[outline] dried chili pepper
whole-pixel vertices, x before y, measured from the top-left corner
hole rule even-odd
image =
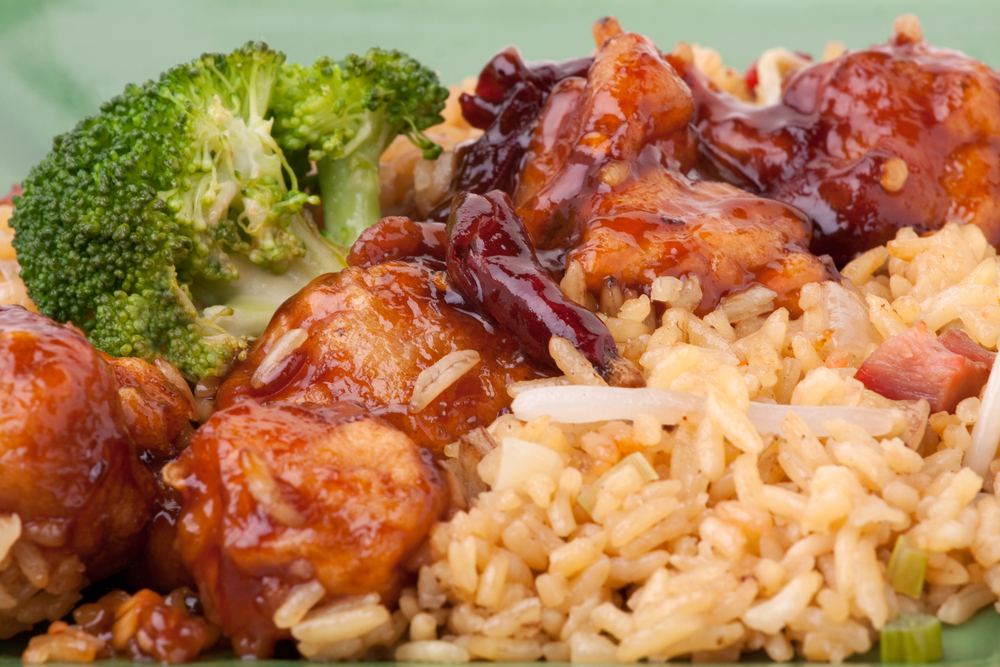
[[[548,351],[549,340],[555,335],[567,339],[585,356],[608,383],[621,386],[642,386],[642,379],[634,365],[619,355],[613,337],[604,323],[592,312],[572,302],[543,268],[536,255],[525,227],[507,194],[493,190],[485,195],[461,193],[455,197],[447,225],[447,262],[449,274],[456,285],[471,300],[518,338],[527,353],[538,360],[554,363]]]
[[[591,57],[569,60],[559,63],[544,61],[525,63],[516,47],[509,47],[493,57],[481,73],[474,95],[463,94],[459,101],[465,118],[471,125],[486,132],[478,140],[460,149],[458,155],[459,164],[448,194],[441,205],[430,214],[430,220],[443,220],[448,216],[452,197],[459,192],[485,193],[497,189],[511,195],[516,187],[517,175],[536,120],[550,92],[559,81],[572,76],[585,76],[593,61]]]

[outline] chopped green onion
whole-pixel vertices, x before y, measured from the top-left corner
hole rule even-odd
[[[929,614],[911,613],[902,613],[882,628],[880,639],[880,655],[883,663],[905,663],[909,664],[933,662],[941,660],[942,654],[941,623],[937,618]]]
[[[578,504],[590,515],[592,515],[600,489],[611,480],[631,468],[630,472],[637,473],[638,480],[643,484],[657,480],[659,476],[644,456],[639,452],[634,452],[620,461],[606,472],[591,485],[583,487],[577,499]]]
[[[897,539],[887,567],[887,576],[894,590],[919,600],[923,590],[928,560],[928,554],[912,544],[905,535],[900,535]]]

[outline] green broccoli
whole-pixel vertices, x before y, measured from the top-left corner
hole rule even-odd
[[[439,84],[435,74],[407,55],[399,52],[373,49],[363,56],[353,55],[338,63],[323,57],[311,66],[287,65],[278,77],[272,102],[275,120],[273,134],[280,146],[288,152],[308,150],[309,160],[316,162],[324,215],[324,235],[334,243],[349,246],[361,232],[379,219],[379,156],[397,135],[407,135],[431,160],[442,150],[422,134],[422,130],[442,121],[440,114],[449,92]]]
[[[284,55],[257,41],[226,55],[208,54],[141,86],[132,85],[66,134],[54,138],[52,152],[28,174],[11,220],[22,276],[38,309],[52,318],[80,325],[94,345],[112,355],[168,359],[192,379],[223,374],[247,347],[249,338],[261,334],[278,306],[316,276],[343,269],[345,250],[324,239],[304,205],[319,200],[298,190],[308,164],[299,158],[300,174],[293,170],[272,133],[277,114],[295,114],[299,111],[286,95],[279,106],[274,105],[276,84],[294,81],[303,68],[286,64]],[[322,79],[296,83],[298,93],[312,102],[321,96],[336,108],[358,99],[397,98],[393,84],[404,95],[439,95],[419,68],[418,91],[402,76],[342,84],[348,103],[311,91]]]

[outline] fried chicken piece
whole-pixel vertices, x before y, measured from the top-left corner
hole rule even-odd
[[[134,453],[113,370],[78,330],[15,306],[0,306],[0,546],[4,568],[0,575],[0,636],[8,636],[46,618],[58,620],[80,596],[76,593],[85,581],[97,581],[125,567],[134,555],[154,493],[152,476]],[[44,604],[27,605],[36,594]]]
[[[913,227],[921,233],[937,229],[950,222],[978,224],[992,244],[1000,243],[1000,75],[987,66],[956,51],[934,47],[925,42],[914,17],[897,19],[897,32],[888,44],[845,53],[834,59],[797,70],[786,76],[780,101],[769,107],[751,107],[720,91],[688,62],[672,59],[691,87],[697,106],[695,124],[700,140],[702,166],[732,183],[801,208],[815,223],[811,247],[814,253],[829,253],[840,266],[857,253],[891,240],[899,227]]]
[[[138,358],[116,358],[105,356],[117,379],[119,400],[124,411],[127,426],[140,458],[155,475],[156,491],[141,543],[133,562],[126,573],[127,580],[133,589],[148,588],[165,594],[175,589],[195,586],[194,580],[183,564],[176,546],[176,524],[180,511],[180,493],[162,481],[160,470],[164,464],[176,458],[185,447],[192,432],[194,398],[190,388],[175,366],[164,360],[156,360],[153,364]]]
[[[511,403],[505,387],[512,382],[541,377],[545,372],[527,361],[516,340],[484,320],[450,284],[446,273],[407,262],[388,262],[366,268],[352,267],[317,279],[277,311],[267,329],[220,387],[216,404],[223,409],[248,396],[263,402],[332,403],[342,400],[355,400],[412,438],[415,442],[436,452],[478,426],[487,426]],[[470,367],[424,406],[419,394],[429,395],[419,388],[452,360],[463,361]],[[448,372],[456,373],[462,366],[455,366]]]
[[[384,604],[392,604],[404,574],[403,563],[414,552],[445,505],[445,495],[436,469],[411,439],[355,404],[343,401],[330,405],[273,404],[263,407],[251,399],[217,413],[196,432],[188,449],[164,469],[164,478],[184,496],[179,538],[183,559],[195,576],[207,617],[222,626],[239,656],[268,657],[278,639],[289,636],[289,629],[276,627],[274,616],[295,586],[322,584],[321,598],[329,601],[352,595],[380,593]]]
[[[124,411],[129,432],[143,460],[156,470],[164,463],[176,457],[180,450],[174,442],[190,427],[190,422],[193,418],[193,394],[177,368],[164,360],[157,360],[154,365],[142,359],[129,357],[115,358],[104,355],[116,375],[119,399]]]
[[[712,310],[724,295],[761,284],[777,292],[776,304],[794,307],[799,287],[806,283],[835,277],[835,272],[808,251],[810,220],[795,208],[741,191],[725,184],[694,181],[688,177],[696,160],[696,143],[688,127],[695,108],[688,88],[649,40],[633,33],[616,33],[617,24],[604,24],[594,33],[603,41],[587,78],[564,79],[548,97],[527,152],[514,200],[541,254],[565,263],[580,262],[589,290],[597,292],[608,277],[646,294],[658,276],[698,276],[704,293],[698,311]]]

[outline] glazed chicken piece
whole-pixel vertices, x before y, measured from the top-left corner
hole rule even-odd
[[[420,445],[436,452],[478,426],[488,426],[510,402],[505,386],[515,381],[541,377],[545,372],[527,361],[516,340],[485,321],[450,284],[446,274],[419,264],[393,261],[364,268],[352,267],[317,279],[277,311],[267,329],[220,387],[216,404],[223,409],[248,396],[262,402],[331,403],[353,399],[406,434]]]
[[[595,30],[600,47],[586,80],[576,77],[561,80],[547,100],[526,153],[514,201],[541,256],[548,255],[553,269],[579,261],[589,289],[598,292],[608,277],[623,285],[647,293],[656,276],[697,276],[704,292],[699,311],[712,310],[722,297],[759,283],[777,292],[776,304],[794,307],[799,287],[805,283],[832,278],[836,273],[809,252],[810,220],[793,207],[752,195],[725,184],[694,181],[688,177],[696,160],[696,144],[688,126],[694,114],[693,100],[686,85],[648,39],[632,33],[620,33],[616,22],[604,21]]]
[[[78,330],[15,306],[0,306],[0,547],[2,567],[0,583],[0,637],[10,636],[44,619],[55,620],[66,614],[79,597],[78,590],[88,581],[95,582],[125,567],[134,556],[154,493],[153,477],[140,462],[132,445],[113,370]]]
[[[1000,74],[959,52],[927,45],[913,16],[897,19],[897,32],[888,44],[846,53],[833,60],[794,71],[785,78],[780,103],[766,107],[751,107],[720,91],[689,62],[673,59],[693,91],[697,107],[695,122],[700,141],[702,166],[729,182],[796,206],[808,214],[815,224],[811,246],[813,252],[830,254],[840,266],[859,252],[893,239],[898,228],[912,226],[920,233],[938,229],[948,222],[978,224],[992,244],[1000,243]]]
[[[178,370],[168,362],[159,360],[152,364],[142,359],[129,357],[115,358],[104,355],[114,372],[118,385],[119,400],[124,410],[128,429],[143,461],[154,470],[175,457],[181,451],[177,439],[192,427],[194,397],[190,389]]]
[[[181,561],[176,545],[176,524],[180,511],[180,494],[161,480],[160,473],[162,466],[183,451],[192,432],[193,407],[194,399],[192,392],[176,367],[163,360],[150,363],[142,359],[129,357],[115,358],[104,355],[114,372],[118,385],[119,400],[124,411],[126,424],[140,458],[155,475],[156,492],[138,553],[126,574],[128,581],[134,589],[149,588],[164,594],[182,587],[194,587],[194,580]]]
[[[403,564],[424,538],[446,501],[435,467],[411,439],[355,404],[341,401],[332,405],[260,404],[247,400],[217,413],[196,432],[187,451],[164,468],[164,478],[184,495],[178,542],[185,562],[196,578],[207,618],[221,625],[239,656],[268,657],[278,639],[286,637],[305,612],[277,627],[274,616],[293,591],[314,590],[312,604],[338,600],[344,596],[379,593],[384,604],[392,604],[404,573]]]

